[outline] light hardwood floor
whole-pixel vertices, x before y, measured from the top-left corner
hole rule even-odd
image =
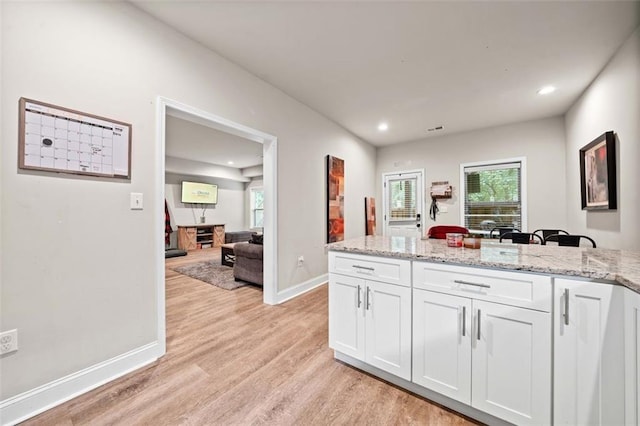
[[[155,363],[92,391],[27,421],[27,425],[239,425],[261,424],[284,425],[393,425],[397,424],[442,425],[472,424],[469,420],[335,360],[327,344],[327,285],[278,306],[263,305],[261,288],[246,286],[230,292],[176,273],[170,267],[219,256],[219,249],[206,249],[166,261],[167,354]]]

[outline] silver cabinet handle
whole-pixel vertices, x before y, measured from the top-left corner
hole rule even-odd
[[[372,267],[368,267],[357,265],[352,265],[353,267],[354,268],[362,270],[365,270],[373,272],[376,269]]]
[[[463,337],[466,336],[466,306],[463,306],[462,319],[462,335]]]
[[[491,286],[486,284],[476,283],[460,280],[454,280],[454,283],[460,284],[467,285],[475,286],[485,288],[491,288]]]
[[[358,265],[352,265],[352,266],[355,270],[355,272],[361,274],[365,274],[369,275],[374,273],[375,269],[376,268],[371,267],[367,267]]]
[[[360,308],[361,306],[361,287],[359,284],[357,287],[357,308]]]
[[[366,286],[366,310],[369,310],[371,305],[371,300],[370,287],[368,286]]]
[[[564,315],[564,321],[565,325],[569,326],[569,289],[565,289],[564,292],[564,312],[563,317]]]
[[[477,332],[477,339],[478,341],[481,340],[481,311],[482,310],[478,309],[477,324],[478,329]]]

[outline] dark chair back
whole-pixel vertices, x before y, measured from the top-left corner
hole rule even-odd
[[[563,234],[568,235],[570,234],[566,231],[559,229],[537,229],[532,233],[538,235],[543,234],[541,235],[543,239],[544,240],[545,240],[550,236],[556,234]]]
[[[502,237],[504,234],[512,232],[520,232],[520,230],[514,227],[496,227],[491,230],[489,234],[489,238],[497,238]],[[497,235],[494,237],[494,231],[497,231]]]
[[[553,234],[545,239],[545,243],[550,242],[558,242],[558,246],[566,246],[579,247],[582,239],[588,240],[592,244],[593,248],[596,248],[596,242],[591,238],[587,236],[583,235],[575,235],[571,234],[567,235],[559,234]]]
[[[469,233],[468,229],[460,226],[452,225],[438,225],[430,227],[427,233],[428,238],[437,239],[446,239],[446,233],[456,233],[467,234]]]
[[[507,232],[500,236],[500,243],[504,239],[511,239],[512,242],[518,244],[530,244],[531,240],[536,238],[540,240],[540,244],[544,244],[544,241],[539,235],[531,233],[515,232]]]

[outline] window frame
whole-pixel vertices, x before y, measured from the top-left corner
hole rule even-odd
[[[263,225],[264,223],[264,190],[263,186],[255,186],[250,188],[249,200],[250,208],[250,229],[253,230],[258,229],[262,229],[263,227],[256,226],[255,219],[255,212],[260,209],[263,213]],[[255,192],[261,192],[263,195],[263,208],[259,209],[255,208]]]
[[[521,217],[521,232],[527,232],[528,228],[528,217],[527,213],[528,209],[527,180],[527,166],[526,157],[517,157],[502,159],[465,163],[460,163],[460,222],[461,226],[465,226],[466,189],[465,169],[473,167],[494,167],[503,164],[516,163],[520,163],[520,195]],[[471,229],[469,231],[479,232]]]

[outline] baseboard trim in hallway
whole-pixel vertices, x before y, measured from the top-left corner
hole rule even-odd
[[[289,288],[283,290],[278,292],[276,296],[276,303],[278,304],[282,303],[299,296],[316,288],[328,282],[328,274],[324,274]]]
[[[127,374],[153,362],[157,360],[160,355],[158,342],[153,342],[113,358],[15,396],[0,402],[0,421],[2,425],[14,425],[32,417]]]

